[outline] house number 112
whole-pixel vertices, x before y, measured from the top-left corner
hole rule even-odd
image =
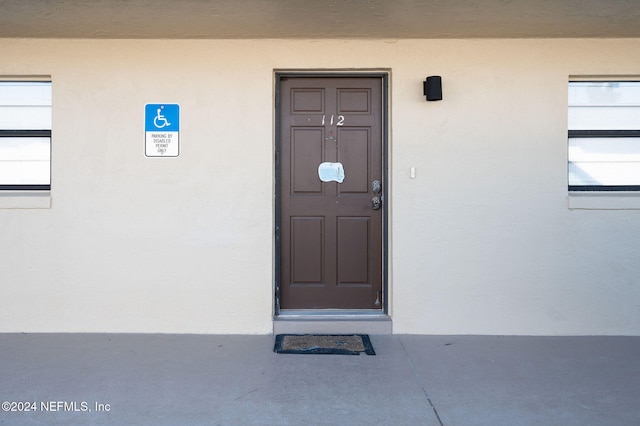
[[[345,117],[342,115],[338,115],[337,118],[336,122],[336,126],[343,126],[344,124]],[[334,115],[331,115],[330,121],[330,125],[333,125],[334,123]],[[322,125],[325,125],[326,119],[326,115],[323,115],[322,120]]]

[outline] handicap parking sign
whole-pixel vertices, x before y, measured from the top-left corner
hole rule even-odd
[[[175,157],[179,155],[180,108],[179,104],[145,104],[145,155],[148,157]]]

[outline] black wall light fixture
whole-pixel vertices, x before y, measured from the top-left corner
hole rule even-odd
[[[423,83],[423,91],[427,101],[438,101],[442,100],[442,87],[441,76],[429,76]]]

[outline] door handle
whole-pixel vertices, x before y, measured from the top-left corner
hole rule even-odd
[[[371,199],[372,205],[372,209],[375,210],[379,210],[381,207],[381,198],[376,196]]]

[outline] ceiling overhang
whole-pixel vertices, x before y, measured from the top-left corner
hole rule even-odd
[[[24,0],[0,0],[0,38],[110,38],[173,39],[310,39],[333,38],[369,39],[496,38],[640,38],[640,1],[636,0],[308,0]]]

